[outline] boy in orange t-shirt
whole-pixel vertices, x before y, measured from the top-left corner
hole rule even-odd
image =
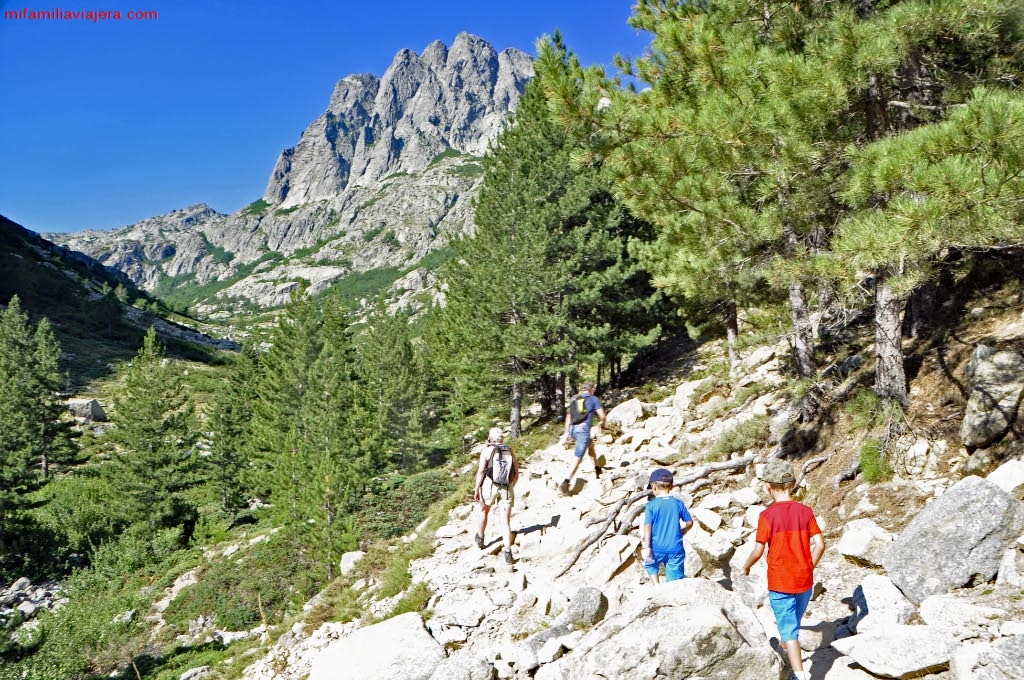
[[[795,481],[790,463],[776,459],[767,464],[762,478],[773,500],[772,504],[760,514],[756,534],[756,545],[743,567],[744,574],[749,575],[750,569],[761,557],[767,547],[769,600],[776,618],[781,644],[785,651],[797,680],[809,680],[809,674],[804,670],[798,636],[800,622],[806,610],[813,588],[813,569],[821,559],[825,548],[824,540],[811,508],[792,499],[791,494]]]

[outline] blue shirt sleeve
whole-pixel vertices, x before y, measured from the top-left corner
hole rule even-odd
[[[692,521],[691,515],[682,500],[676,499],[678,504],[680,513],[679,516],[682,521],[687,522]]]

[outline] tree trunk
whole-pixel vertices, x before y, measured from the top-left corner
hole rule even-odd
[[[510,420],[510,439],[517,439],[521,434],[521,427],[522,405],[523,391],[521,383],[517,382],[512,385],[512,394]]]
[[[792,281],[789,288],[789,297],[793,326],[793,351],[794,361],[797,373],[801,377],[810,377],[816,374],[816,366],[814,356],[815,352],[813,334],[802,285],[799,281]]]
[[[725,318],[727,343],[730,371],[737,366],[739,361],[739,356],[736,348],[736,344],[738,337],[738,329],[737,308],[735,302],[730,302],[726,303]]]
[[[568,399],[566,392],[566,379],[564,373],[560,372],[555,375],[554,396],[554,410],[553,414],[557,418],[564,416],[564,409]]]
[[[875,295],[876,351],[877,359],[876,368],[875,391],[880,397],[897,400],[902,405],[908,405],[908,396],[901,340],[900,303],[887,283],[888,273],[879,273],[875,285]]]

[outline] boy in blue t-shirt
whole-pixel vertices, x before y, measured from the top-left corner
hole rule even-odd
[[[661,564],[665,564],[665,581],[672,581],[684,577],[684,565],[685,553],[682,536],[692,527],[692,519],[684,503],[670,494],[673,487],[673,476],[670,470],[659,468],[652,472],[648,487],[653,490],[655,497],[648,502],[645,511],[641,552],[646,572],[653,576],[655,584],[660,582],[659,569]]]

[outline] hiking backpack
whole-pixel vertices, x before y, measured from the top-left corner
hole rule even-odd
[[[503,444],[494,444],[492,449],[486,471],[486,475],[490,478],[495,485],[502,487],[506,487],[510,484],[514,471],[514,460],[510,447]]]
[[[586,420],[588,413],[586,409],[586,403],[587,397],[584,395],[578,395],[569,402],[569,413],[571,421],[573,425],[581,424]]]

